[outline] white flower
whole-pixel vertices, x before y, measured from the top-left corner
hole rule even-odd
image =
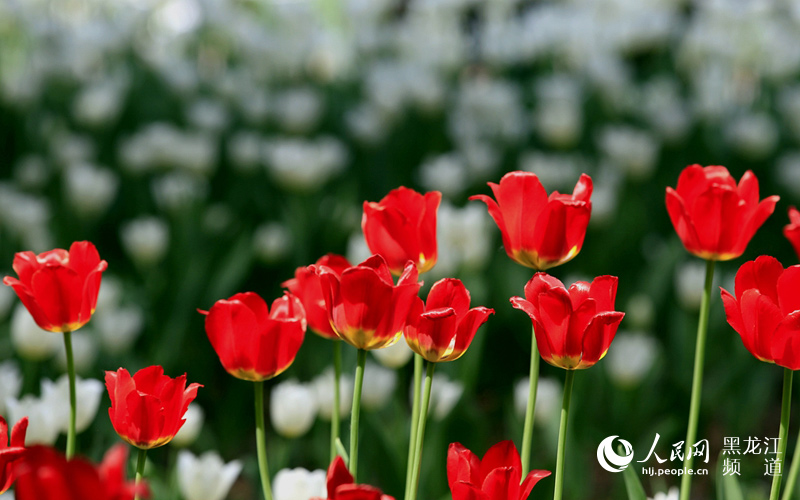
[[[168,250],[170,235],[168,225],[162,218],[145,216],[124,223],[120,231],[120,236],[124,248],[134,261],[141,265],[153,265],[162,259]]]
[[[104,384],[98,380],[76,378],[76,431],[81,432],[87,429],[97,414],[101,397],[104,391]],[[69,411],[70,407],[69,396],[69,381],[66,373],[55,382],[45,379],[41,380],[41,400],[50,407],[57,425],[61,433],[67,433],[69,424]]]
[[[0,364],[0,415],[6,415],[6,400],[10,398],[17,398],[22,386],[22,377],[18,365],[13,361],[5,361]]]
[[[10,398],[6,399],[6,406],[8,411],[7,422],[17,422],[27,415],[29,422],[25,442],[27,446],[40,444],[52,446],[58,437],[60,429],[57,414],[51,406],[49,401],[30,395],[26,395],[22,399]]]
[[[627,304],[623,310],[626,312],[625,320],[627,325],[634,328],[649,328],[652,324],[655,313],[653,300],[647,295],[643,293],[639,293],[634,295],[628,300]]]
[[[225,498],[234,482],[242,470],[241,462],[234,460],[225,464],[217,453],[213,451],[209,451],[198,457],[190,452],[183,450],[179,452],[177,464],[177,473],[179,488],[185,500],[221,500]]]
[[[278,433],[285,437],[292,438],[301,436],[309,431],[315,420],[317,413],[317,402],[315,398],[314,389],[306,384],[302,384],[295,380],[289,379],[278,384],[272,388],[270,399],[270,415],[272,424]]]
[[[321,137],[311,141],[292,138],[282,138],[269,141],[264,146],[263,152],[265,161],[272,178],[284,188],[299,191],[313,191],[319,188],[343,169],[348,157],[348,153],[343,143],[333,137]]]
[[[380,366],[371,362],[367,362],[365,368],[361,399],[362,406],[368,409],[377,410],[385,406],[393,394],[396,383],[397,376],[395,371]]]
[[[285,257],[291,247],[292,241],[291,233],[286,226],[277,222],[263,224],[256,229],[253,238],[253,242],[255,254],[265,262],[269,263],[277,261]]]
[[[123,291],[123,286],[121,280],[117,277],[108,273],[104,273],[102,280],[102,284],[99,292],[96,306],[97,312],[107,309],[111,309],[117,307],[118,304]]]
[[[323,109],[324,101],[317,91],[307,87],[289,89],[276,98],[275,105],[275,112],[280,123],[287,131],[294,132],[308,132],[315,126],[321,116]]]
[[[129,350],[141,332],[144,322],[144,316],[140,308],[133,306],[126,306],[103,309],[98,309],[92,321],[95,329],[99,334],[103,349],[112,354],[119,354]]]
[[[776,173],[777,181],[787,188],[796,197],[800,198],[800,152],[796,151],[792,151],[781,156],[777,162]]]
[[[253,172],[259,164],[261,159],[261,148],[262,140],[257,132],[246,131],[236,133],[229,139],[227,151],[232,165],[238,172],[245,173]]]
[[[91,327],[84,326],[80,331],[72,332],[71,336],[73,352],[73,359],[76,372],[82,373],[87,371],[93,366],[97,356],[98,348],[96,340],[91,332]],[[64,371],[66,371],[66,354],[64,342],[60,341],[56,350],[56,365]]]
[[[427,159],[419,168],[419,176],[421,185],[427,190],[436,190],[441,191],[444,196],[450,198],[455,197],[461,194],[467,186],[468,179],[466,168],[460,157],[456,154],[450,153]]]
[[[309,471],[303,468],[295,468],[293,469],[281,469],[275,476],[273,482],[273,496],[274,500],[307,500],[318,497],[323,498],[327,498],[326,481],[326,471],[320,470]]]
[[[315,393],[319,415],[323,420],[331,420],[333,412],[333,390],[334,378],[333,367],[328,367],[310,383],[313,388]],[[339,379],[340,399],[339,411],[340,417],[344,417],[348,415],[351,409],[353,394],[353,379],[352,375],[346,374],[342,374]]]
[[[86,163],[71,164],[65,171],[65,185],[66,197],[70,203],[80,215],[92,216],[101,214],[107,209],[114,198],[119,184],[119,177],[111,170],[97,167]]]
[[[227,110],[221,102],[215,100],[205,99],[201,99],[192,103],[188,111],[188,119],[191,124],[201,130],[213,133],[218,133],[225,129],[229,122],[229,118]]]
[[[73,103],[72,110],[77,122],[84,124],[97,127],[108,123],[116,118],[123,102],[123,87],[115,82],[105,81],[87,86],[80,91]]]
[[[61,343],[63,342],[61,334],[46,331],[41,329],[35,322],[25,307],[20,302],[14,310],[11,321],[11,341],[14,348],[20,356],[32,361],[40,361],[51,357],[56,351]]]
[[[752,159],[760,159],[769,155],[775,148],[779,139],[780,132],[775,122],[769,115],[762,113],[753,113],[736,118],[729,123],[726,130],[729,144],[741,153]]]
[[[178,211],[204,199],[207,195],[208,185],[205,179],[197,176],[178,171],[165,175],[152,181],[151,187],[156,203],[162,210],[171,211]]]
[[[396,369],[406,365],[414,354],[405,341],[399,341],[389,346],[384,348],[373,350],[371,352],[377,361],[388,368]]]
[[[451,276],[463,269],[477,270],[482,268],[487,261],[492,249],[491,245],[490,222],[488,214],[477,205],[471,203],[463,208],[458,208],[443,200],[440,207],[437,220],[437,225],[439,248],[437,264],[431,272],[432,276],[439,277]]]
[[[611,162],[632,178],[637,179],[644,179],[651,175],[656,165],[660,145],[650,133],[627,126],[609,126],[603,128],[598,138],[599,147]]]
[[[185,422],[170,443],[174,446],[181,447],[185,447],[191,445],[197,438],[202,428],[204,421],[204,413],[201,406],[195,402],[190,403],[184,416]]]
[[[464,385],[457,381],[451,381],[445,374],[441,373],[436,375],[433,379],[431,389],[429,405],[429,415],[438,420],[443,420],[451,411],[462,395],[464,390]],[[410,398],[413,402],[413,380],[410,388]],[[420,390],[420,398],[424,397],[424,391]],[[421,385],[424,387],[424,377]]]
[[[672,486],[667,493],[661,492],[656,493],[652,498],[648,498],[648,500],[679,500],[679,491],[678,487]]]
[[[695,310],[700,307],[704,287],[706,266],[704,262],[697,260],[688,260],[678,265],[675,271],[674,281],[677,297],[682,306],[687,309]]]
[[[536,422],[544,425],[557,419],[560,411],[562,395],[561,384],[555,378],[539,377],[538,382],[534,418]],[[529,378],[526,377],[518,381],[514,388],[514,403],[515,409],[520,416],[524,416],[526,412],[529,390]]]
[[[633,386],[639,383],[645,377],[652,367],[658,353],[658,345],[654,338],[645,334],[624,332],[619,332],[614,339],[613,347],[609,350],[605,366],[611,378],[620,386]]]

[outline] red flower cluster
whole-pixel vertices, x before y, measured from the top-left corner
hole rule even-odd
[[[98,468],[81,458],[68,460],[62,455],[49,447],[35,446],[26,450],[16,469],[19,477],[16,486],[16,500],[132,500],[137,494],[146,498],[150,495],[147,487],[143,482],[137,487],[133,482],[125,480],[128,449],[120,443],[108,451]]]
[[[450,443],[447,460],[447,477],[453,500],[526,500],[537,482],[551,474],[547,470],[532,470],[523,480],[520,456],[512,441],[502,441],[491,447],[481,459],[459,443]]]
[[[414,263],[419,273],[430,270],[437,262],[437,241],[436,236],[437,214],[442,195],[437,191],[429,192],[423,195],[404,186],[391,191],[379,202],[363,202],[362,229],[368,246],[371,252],[382,256],[393,274],[398,275],[402,274],[409,260]]]
[[[785,269],[777,259],[769,256],[760,256],[754,261],[748,261],[739,268],[735,280],[735,296],[721,288],[721,294],[728,322],[740,336],[745,347],[759,360],[777,364],[792,370],[800,370],[800,264]]]
[[[614,311],[618,278],[613,276],[599,276],[590,283],[579,281],[570,286],[568,291],[561,281],[545,273],[536,273],[525,286],[525,299],[516,296],[510,299],[513,306],[527,313],[532,319],[538,347],[542,357],[549,364],[569,370],[589,368],[604,357],[625,313]]]
[[[194,400],[201,384],[193,383],[186,387],[186,374],[173,379],[165,375],[162,366],[151,366],[138,371],[132,377],[125,368],[119,368],[116,372],[106,371],[105,376],[106,385],[111,401],[109,412],[110,419],[115,430],[121,438],[130,444],[142,449],[151,449],[167,444],[175,435],[185,422],[183,418],[189,404]]]
[[[759,185],[755,176],[750,170],[744,174],[738,185],[725,167],[692,165],[683,170],[679,177],[677,189],[666,188],[666,206],[673,225],[686,249],[693,254],[707,260],[729,260],[740,256],[758,229],[773,212],[779,196],[771,196],[759,201]]]
[[[330,323],[338,336],[358,349],[378,349],[392,344],[398,340],[421,285],[418,281],[417,267],[409,261],[395,286],[389,268],[381,255],[374,255],[360,264],[346,269],[340,273],[324,266],[317,267],[319,275]]]
[[[312,500],[395,500],[391,496],[383,494],[380,490],[372,486],[353,483],[353,477],[348,470],[341,456],[337,456],[330,465],[327,474],[327,499],[318,498],[312,498]]]
[[[0,415],[0,495],[8,490],[14,482],[16,478],[15,467],[19,463],[19,459],[25,451],[25,438],[28,425],[28,418],[24,417],[17,422],[12,429],[9,443],[8,428],[8,424],[4,418]]]
[[[470,294],[459,279],[447,278],[434,283],[428,295],[427,304],[417,297],[404,330],[404,336],[410,348],[427,360],[433,362],[452,361],[461,357],[471,343],[478,328],[487,320],[489,315],[494,313],[494,309],[483,307],[470,308]]]
[[[486,195],[474,195],[469,200],[480,200],[486,203],[490,214],[501,231],[504,247],[508,256],[520,264],[539,270],[544,270],[564,263],[575,257],[581,250],[591,213],[591,197],[593,186],[591,178],[586,173],[581,176],[571,195],[554,192],[548,196],[536,174],[516,171],[505,174],[499,184],[489,183],[496,200]]]
[[[75,331],[87,323],[95,311],[103,271],[107,269],[107,261],[101,260],[94,245],[88,241],[74,242],[68,251],[63,249],[56,249],[36,255],[32,252],[21,252],[14,255],[13,268],[19,279],[7,276],[3,279],[3,283],[12,287],[35,321],[42,329],[54,332]]]
[[[306,318],[303,306],[297,298],[288,293],[273,302],[271,312],[264,300],[253,292],[237,294],[226,300],[218,300],[208,312],[198,311],[206,315],[205,326],[208,337],[224,368],[232,375],[243,380],[262,381],[279,375],[291,365],[303,341],[306,329]]]
[[[327,254],[316,261],[315,265],[297,268],[293,279],[283,282],[281,286],[285,287],[300,300],[305,310],[308,326],[313,331],[322,337],[339,340],[329,321],[322,288],[316,269],[324,266],[338,275],[353,265],[345,257],[333,254]]]

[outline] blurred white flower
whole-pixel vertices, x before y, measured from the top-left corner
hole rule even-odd
[[[225,464],[217,452],[211,451],[205,453],[198,457],[188,451],[182,450],[178,453],[177,468],[177,475],[179,488],[185,500],[223,500],[227,495],[242,469],[242,464],[237,459]]]
[[[223,203],[215,203],[207,206],[204,212],[202,224],[205,231],[211,234],[219,233],[225,230],[235,219],[234,215],[229,207]]]
[[[184,416],[184,423],[170,443],[172,445],[178,447],[186,447],[195,442],[203,426],[204,420],[204,412],[201,406],[195,402],[190,403]]]
[[[76,378],[76,432],[83,432],[93,421],[97,413],[101,397],[104,392],[104,385],[100,380]],[[63,374],[54,382],[45,378],[41,382],[41,400],[47,404],[50,408],[60,432],[67,434],[69,423],[69,411],[70,407],[69,396],[69,382],[67,374]]]
[[[367,145],[374,145],[380,143],[386,136],[389,130],[390,124],[389,117],[378,107],[367,103],[363,103],[352,108],[345,114],[345,121],[351,134],[360,142]]]
[[[429,406],[429,413],[435,420],[442,420],[448,416],[463,394],[464,388],[463,384],[458,381],[451,381],[448,376],[443,373],[439,373],[434,377],[432,382]],[[413,382],[409,387],[409,396],[413,401]],[[420,398],[425,397],[421,390]]]
[[[420,184],[427,190],[440,190],[445,198],[451,198],[460,195],[468,185],[469,180],[465,165],[459,156],[454,153],[435,156],[427,159],[419,168],[419,174]]]
[[[10,399],[17,398],[22,387],[22,375],[17,364],[11,360],[0,363],[0,415],[6,415],[6,400]]]
[[[413,355],[413,352],[405,341],[399,341],[387,347],[370,351],[377,361],[388,368],[396,369],[406,365]]]
[[[8,286],[0,287],[0,319],[4,319],[10,312],[11,308],[14,303],[17,296],[13,289]]]
[[[24,237],[45,231],[51,218],[50,206],[46,199],[22,193],[8,185],[0,184],[0,220],[13,232]],[[31,247],[32,251],[44,251],[52,248],[52,244],[44,248]]]
[[[84,373],[92,368],[97,357],[98,349],[97,341],[92,333],[91,327],[84,326],[81,330],[72,332],[71,336],[73,352],[73,359],[76,372],[80,373]],[[60,341],[56,350],[56,365],[66,372],[66,353],[64,343],[61,338],[61,334],[57,334]]]
[[[333,413],[333,406],[334,376],[333,367],[328,367],[319,375],[311,381],[311,385],[314,391],[320,418],[330,421]],[[346,417],[351,410],[353,394],[353,376],[349,374],[342,374],[339,380],[340,398],[339,413],[341,417]]]
[[[574,154],[550,154],[533,150],[523,154],[519,162],[520,169],[536,174],[542,184],[548,192],[555,191],[571,193],[581,174],[587,170],[588,165],[586,159]]]
[[[228,154],[232,165],[238,172],[245,173],[253,173],[261,162],[261,149],[262,139],[258,133],[250,131],[240,131],[231,137],[228,143]]]
[[[326,498],[327,494],[326,485],[326,471],[322,470],[309,471],[303,468],[296,468],[292,469],[282,469],[277,472],[272,483],[274,500],[308,500],[312,498]]]
[[[692,310],[697,310],[700,306],[704,288],[706,270],[706,266],[703,261],[695,260],[688,260],[679,264],[676,268],[674,276],[674,285],[678,301],[684,308]]]
[[[643,333],[619,332],[614,339],[613,346],[609,349],[606,359],[605,365],[611,379],[618,385],[624,387],[631,387],[639,384],[648,373],[652,367],[659,351],[659,347],[655,339]]]
[[[88,126],[97,127],[108,124],[116,119],[122,106],[124,89],[118,82],[110,81],[101,81],[84,87],[77,95],[73,103],[72,111],[77,122]]]
[[[295,438],[303,435],[309,431],[315,421],[318,407],[314,389],[311,385],[302,384],[292,378],[274,386],[271,391],[270,400],[270,414],[272,425],[278,433],[287,438]]]
[[[95,155],[95,149],[93,141],[90,138],[59,130],[54,132],[54,134],[51,138],[51,151],[58,162],[62,165],[71,165],[91,162]]]
[[[41,189],[47,181],[50,175],[50,171],[48,166],[45,162],[44,158],[38,155],[27,155],[20,159],[14,166],[14,179],[19,186],[26,189]]]
[[[115,308],[119,303],[123,288],[120,279],[114,275],[106,272],[103,276],[96,306],[97,312],[107,309]]]
[[[639,293],[634,295],[628,300],[627,304],[623,310],[626,312],[625,321],[627,325],[633,328],[640,328],[647,329],[652,325],[655,312],[654,310],[655,306],[652,299],[647,295],[643,293]]]
[[[108,169],[99,168],[85,163],[69,165],[65,171],[65,185],[66,197],[78,213],[85,216],[92,216],[102,214],[109,206],[115,197],[119,183],[119,179],[115,173]]]
[[[120,354],[129,350],[140,334],[144,323],[144,316],[142,310],[135,306],[123,306],[121,307],[111,307],[103,309],[98,308],[92,320],[94,329],[99,333],[102,346],[109,354]]]
[[[509,142],[515,141],[522,137],[526,130],[526,120],[523,112],[525,108],[522,103],[519,89],[511,82],[480,77],[464,80],[457,94],[456,102],[449,114],[449,128],[451,135],[461,143],[482,139]]]
[[[626,126],[613,125],[607,125],[601,131],[598,138],[599,148],[611,162],[631,178],[640,180],[649,177],[655,168],[659,150],[659,144],[653,136],[645,131]]]
[[[268,171],[278,184],[287,189],[303,191],[312,191],[319,188],[343,169],[348,157],[347,151],[343,143],[332,137],[322,137],[312,141],[290,138],[273,139],[265,144],[263,152]]]
[[[545,425],[549,422],[556,421],[560,412],[562,400],[562,393],[561,384],[556,378],[540,377],[538,381],[534,419],[541,425]],[[515,385],[514,390],[514,404],[516,412],[521,416],[524,416],[526,412],[529,390],[529,378],[520,379]]]
[[[438,243],[439,247],[437,264],[431,272],[434,277],[442,277],[451,276],[464,269],[475,270],[480,269],[487,263],[491,249],[491,227],[489,217],[485,209],[476,204],[469,204],[462,208],[457,208],[445,200],[440,206],[437,219]]]
[[[16,306],[12,315],[11,323],[10,327],[12,344],[16,352],[22,357],[31,361],[40,361],[53,356],[63,341],[61,334],[46,331],[41,329],[35,322],[25,307],[21,303]]]
[[[37,444],[52,446],[58,437],[60,429],[60,424],[56,412],[49,401],[30,395],[26,395],[21,399],[7,398],[5,402],[8,413],[6,420],[10,422],[17,422],[27,415],[29,422],[25,442],[26,446]]]
[[[167,211],[178,211],[206,198],[208,190],[208,184],[205,179],[185,173],[176,171],[155,179],[152,182],[151,187],[156,203],[160,209]]]
[[[741,116],[729,122],[726,129],[727,137],[730,145],[741,153],[752,159],[761,159],[772,153],[779,140],[779,130],[777,125],[771,117],[763,113],[754,113]]]
[[[124,248],[130,257],[139,265],[150,266],[160,261],[165,255],[168,249],[170,236],[168,224],[162,219],[152,216],[143,216],[123,224],[120,230],[120,237]]]
[[[253,243],[255,254],[265,262],[270,263],[278,261],[287,255],[292,245],[292,237],[290,232],[283,224],[276,222],[263,224],[255,229],[253,239]]]
[[[192,102],[187,112],[187,118],[191,125],[203,131],[215,134],[219,133],[225,129],[230,121],[226,107],[220,101],[208,99],[200,99]]]
[[[296,87],[288,90],[276,97],[275,106],[276,116],[282,127],[287,131],[296,133],[309,132],[318,122],[322,114],[324,101],[317,91],[309,87]]]
[[[791,151],[778,158],[776,169],[777,181],[791,191],[794,196],[800,198],[800,152],[796,151]]]
[[[559,74],[549,77],[540,79],[536,84],[536,92],[538,104],[534,116],[534,123],[538,134],[550,145],[561,148],[572,147],[580,138],[583,126],[582,97],[582,89],[577,79],[572,76],[564,74]]]
[[[372,410],[378,410],[385,406],[391,398],[396,384],[397,376],[395,371],[367,361],[365,368],[362,390],[361,401],[363,407]]]
[[[648,500],[679,500],[679,490],[677,486],[673,486],[666,492],[658,492],[651,498],[648,497]]]

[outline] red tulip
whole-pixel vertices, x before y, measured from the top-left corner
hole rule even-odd
[[[564,263],[575,257],[581,251],[591,212],[592,179],[587,175],[582,174],[571,195],[554,192],[548,195],[537,176],[532,173],[516,171],[505,174],[499,184],[488,183],[497,201],[486,195],[471,195],[470,200],[481,200],[487,204],[489,213],[501,231],[504,247],[508,256],[520,264],[539,270],[544,270]]]
[[[173,379],[165,375],[162,366],[151,366],[138,371],[132,377],[126,369],[120,368],[115,372],[105,371],[105,382],[111,401],[109,412],[110,419],[115,430],[123,440],[141,449],[151,449],[167,444],[175,435],[185,422],[183,418],[188,406],[195,398],[200,384],[193,383],[186,387],[186,374]]]
[[[51,448],[40,446],[31,447],[25,452],[16,469],[19,477],[16,487],[16,500],[132,500],[137,493],[146,498],[150,496],[146,484],[142,483],[137,487],[133,481],[125,481],[125,471],[127,463],[127,448],[121,444],[108,450],[101,464],[97,468],[82,458],[68,460],[58,452]]]
[[[28,425],[28,418],[24,417],[17,422],[12,429],[10,443],[8,435],[8,426],[6,420],[0,415],[0,494],[8,490],[16,479],[15,468],[25,450],[25,438]]]
[[[291,293],[300,299],[305,310],[309,328],[322,337],[339,340],[329,321],[319,277],[316,272],[316,267],[325,266],[340,275],[345,269],[352,266],[345,257],[333,254],[327,254],[319,259],[313,266],[300,267],[295,270],[295,277],[284,282],[281,286],[288,288]]]
[[[775,258],[768,256],[760,256],[754,261],[748,261],[739,268],[735,280],[735,297],[726,290],[721,289],[721,294],[728,322],[740,336],[746,349],[759,360],[777,364],[792,370],[800,369],[800,264],[785,269]]]
[[[389,346],[399,339],[421,284],[417,281],[418,275],[415,265],[410,260],[395,287],[387,264],[380,255],[374,255],[362,263],[344,270],[340,275],[326,266],[317,267],[320,278],[330,322],[338,336],[356,348],[370,350]]]
[[[794,207],[790,207],[788,212],[790,223],[783,227],[783,235],[789,240],[799,258],[800,258],[800,212]]]
[[[673,225],[684,246],[690,253],[707,260],[729,260],[740,256],[757,230],[772,213],[779,196],[770,196],[759,202],[759,188],[757,179],[751,171],[747,171],[742,177],[738,185],[724,166],[703,167],[695,164],[685,168],[679,176],[677,189],[666,188],[666,206]]]
[[[510,299],[513,306],[526,312],[532,319],[538,348],[543,359],[551,365],[571,370],[588,368],[604,357],[625,313],[614,311],[618,278],[613,276],[599,276],[590,283],[578,281],[567,290],[561,281],[545,273],[536,273],[525,286],[525,299],[516,296]]]
[[[459,279],[447,278],[439,281],[433,285],[428,295],[426,305],[417,297],[411,311],[408,322],[404,330],[404,335],[410,348],[427,360],[433,362],[452,361],[462,356],[472,341],[477,330],[494,312],[492,308],[480,307],[470,309],[470,294]]]
[[[437,191],[428,192],[424,196],[410,188],[400,187],[391,191],[379,202],[363,202],[362,228],[368,247],[372,253],[379,254],[384,258],[393,274],[400,275],[404,270],[407,260],[414,262],[419,273],[430,270],[437,262],[437,243],[436,236],[437,212],[441,199],[441,193]]]
[[[218,300],[208,312],[199,310],[202,314],[206,314],[205,327],[209,339],[223,366],[232,375],[243,380],[261,381],[275,377],[287,369],[292,364],[303,341],[307,325],[304,309],[299,299],[288,293],[273,302],[271,312],[264,300],[253,292],[237,294],[226,300]]]
[[[540,480],[550,475],[550,471],[540,470],[532,470],[522,481],[522,467],[519,454],[512,441],[503,441],[494,445],[487,451],[482,460],[459,443],[451,443],[448,450],[447,467],[448,481],[453,500],[526,500],[535,484]]]
[[[3,283],[13,288],[38,325],[43,329],[54,332],[75,331],[88,322],[95,310],[101,281],[101,273],[107,269],[106,260],[101,260],[95,247],[91,242],[81,241],[72,244],[69,251],[62,249],[55,249],[37,255],[29,251],[16,254],[13,263],[13,267],[19,279],[7,276],[3,279]]]
[[[379,489],[368,485],[353,484],[353,478],[343,460],[339,455],[331,463],[327,472],[327,500],[394,500],[391,496],[383,494]],[[326,500],[316,497],[311,500]]]

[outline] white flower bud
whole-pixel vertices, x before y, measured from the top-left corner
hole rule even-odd
[[[287,438],[295,438],[303,435],[309,431],[315,420],[317,413],[317,403],[312,388],[295,380],[291,379],[278,384],[272,389],[270,399],[270,415],[272,424],[278,433]]]
[[[50,408],[59,431],[63,433],[68,433],[70,404],[69,397],[69,384],[68,375],[64,374],[55,382],[45,379],[41,381],[41,400]],[[81,432],[87,429],[97,414],[101,397],[104,391],[104,384],[98,380],[92,379],[82,379],[76,376],[76,431]]]
[[[25,442],[26,446],[37,444],[52,446],[58,437],[60,429],[56,414],[48,401],[37,398],[32,395],[28,395],[19,400],[15,398],[9,398],[5,401],[8,412],[6,420],[15,423],[27,415],[29,422]]]
[[[197,402],[190,403],[184,416],[185,421],[183,425],[169,444],[179,447],[185,447],[194,443],[203,427],[204,419],[204,413],[201,407]]]
[[[61,334],[46,331],[41,329],[35,322],[25,307],[20,302],[15,309],[12,315],[11,324],[11,342],[18,354],[24,358],[33,361],[40,361],[51,357],[56,351],[61,343],[63,342]]]
[[[303,468],[295,468],[293,469],[281,469],[275,476],[273,482],[273,500],[308,500],[311,498],[327,498],[326,479],[326,472],[322,470],[309,471]]]
[[[217,453],[213,451],[209,451],[198,457],[187,451],[180,451],[178,456],[177,471],[178,482],[181,493],[186,500],[222,500],[226,497],[234,482],[242,470],[241,462],[234,460],[225,464]]]

